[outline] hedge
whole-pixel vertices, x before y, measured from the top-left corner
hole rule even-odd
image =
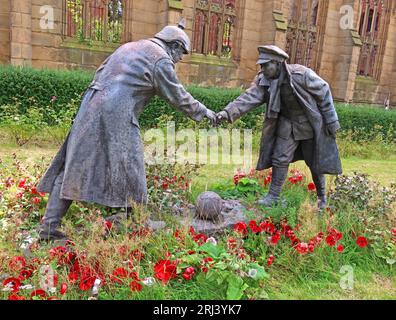
[[[30,108],[39,108],[44,120],[48,122],[48,113],[55,114],[65,113],[73,104],[77,109],[82,96],[93,77],[93,72],[77,71],[40,70],[7,66],[0,66],[0,118],[6,112],[7,106],[17,105],[17,114],[22,115],[28,113]],[[342,104],[336,104],[337,111],[343,131],[351,130],[369,138],[372,132],[379,132],[396,137],[396,110],[386,111],[380,108],[365,106],[350,106]],[[242,91],[242,89],[205,88],[193,86],[187,86],[187,90],[198,100],[214,111],[220,111],[231,101],[235,99]],[[188,120],[183,114],[172,107],[162,99],[155,97],[151,101],[149,105],[142,114],[140,118],[141,128],[154,127],[161,116],[168,115],[180,125],[186,124]],[[239,127],[252,128],[261,124],[264,105],[243,116],[238,124]]]

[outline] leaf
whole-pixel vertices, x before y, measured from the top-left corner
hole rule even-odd
[[[242,279],[233,274],[230,274],[227,279],[228,285],[226,295],[226,299],[229,300],[239,300],[242,298],[244,290],[246,290],[249,286],[245,283],[244,283]]]
[[[199,247],[200,250],[205,252],[209,254],[212,258],[218,258],[225,250],[224,248],[220,246],[216,246],[211,243],[206,243]]]

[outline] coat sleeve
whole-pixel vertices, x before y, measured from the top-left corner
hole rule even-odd
[[[325,124],[329,124],[339,120],[335,109],[333,100],[331,92],[328,83],[321,78],[314,72],[314,71],[310,70],[305,73],[305,80],[304,82],[306,90],[313,96],[324,119]]]
[[[201,103],[192,97],[192,95],[187,92],[178,79],[175,71],[173,62],[167,59],[162,59],[155,64],[154,71],[154,87],[157,93],[175,107],[186,114],[192,119],[196,121],[201,121],[206,114],[207,108]]]
[[[227,113],[230,121],[233,122],[249,111],[261,105],[267,101],[267,96],[265,87],[259,85],[260,80],[259,76],[256,76],[249,89],[248,89],[232,102],[227,105],[224,109]]]

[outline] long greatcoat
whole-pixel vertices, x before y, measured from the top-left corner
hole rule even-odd
[[[301,65],[285,64],[288,78],[290,82],[293,92],[303,109],[314,131],[314,144],[312,170],[319,174],[342,174],[341,163],[335,137],[327,135],[325,131],[325,125],[339,120],[334,105],[329,85],[312,70]],[[250,88],[247,90],[225,108],[231,121],[234,121],[250,110],[263,104],[269,102],[270,94],[269,90],[270,83],[261,72],[260,72],[253,82]],[[256,169],[261,170],[272,167],[272,156],[276,139],[276,132],[279,118],[268,117],[269,110],[267,107],[262,133],[259,158]],[[293,162],[299,160],[303,160],[303,156],[299,148],[294,155]]]
[[[97,70],[94,78],[83,98],[78,112],[67,138],[40,182],[38,190],[42,192],[51,192],[55,179],[63,169],[64,174],[60,197],[66,199],[93,202],[111,207],[121,207],[130,206],[130,200],[143,204],[147,199],[147,190],[144,163],[144,151],[140,135],[139,116],[152,97],[157,94],[196,121],[201,121],[206,114],[207,108],[191,96],[178,81],[174,68],[174,64],[166,50],[165,44],[158,39],[148,39],[124,44],[105,60]]]

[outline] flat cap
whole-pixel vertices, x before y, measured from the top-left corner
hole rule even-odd
[[[283,62],[288,59],[289,59],[289,56],[285,51],[278,47],[273,45],[263,45],[258,47],[259,54],[259,58],[257,62],[257,64],[263,64],[273,60],[281,62]]]

